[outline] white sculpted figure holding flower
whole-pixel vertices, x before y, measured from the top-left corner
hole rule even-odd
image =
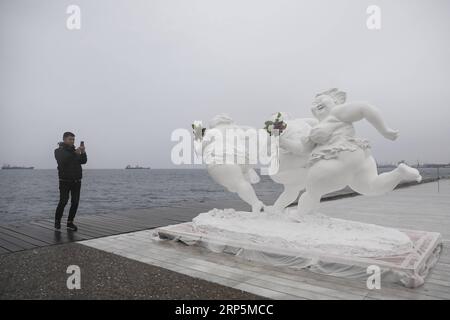
[[[316,95],[311,109],[318,122],[311,130],[306,142],[306,144],[315,144],[308,161],[309,168],[306,178],[306,191],[301,195],[298,205],[296,220],[301,220],[303,215],[315,213],[319,205],[321,197],[326,194],[339,190],[347,186],[359,193],[365,195],[379,195],[392,191],[401,181],[421,181],[421,176],[417,170],[401,163],[397,168],[389,172],[378,174],[376,162],[371,154],[368,141],[356,137],[353,123],[365,119],[381,134],[390,141],[398,138],[398,131],[392,129],[387,126],[377,108],[365,102],[354,102],[346,103],[346,94],[338,89],[331,89]]]
[[[237,193],[240,198],[251,206],[253,212],[259,212],[263,210],[264,205],[258,198],[254,190],[252,185],[260,181],[259,177],[248,161],[249,156],[247,148],[245,148],[245,136],[241,133],[248,129],[252,128],[235,124],[232,118],[225,114],[219,114],[212,118],[209,124],[209,129],[202,128],[201,123],[196,121],[192,126],[194,131],[194,141],[196,154],[201,156],[207,167],[207,171],[214,181],[226,188],[230,192]],[[236,136],[238,140],[236,145],[234,139],[227,139],[226,134],[232,134]]]

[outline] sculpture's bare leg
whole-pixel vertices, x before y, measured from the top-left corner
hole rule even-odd
[[[273,209],[277,211],[282,211],[296,200],[299,196],[300,191],[304,189],[304,185],[303,184],[299,185],[295,185],[284,185],[284,190],[273,205]]]
[[[418,170],[410,167],[404,164],[400,164],[399,167],[389,172],[378,175],[376,163],[372,156],[366,157],[366,159],[360,170],[355,175],[353,180],[349,186],[355,191],[364,195],[379,195],[387,193],[391,191],[402,181],[420,181],[421,177]]]
[[[355,172],[359,168],[366,158],[367,156],[364,150],[358,150],[354,151],[346,151],[340,152],[338,158],[334,159],[326,159],[320,160],[314,164],[309,168],[306,180],[306,191],[301,195],[298,206],[298,215],[312,214],[316,211],[320,203],[321,197],[326,194],[342,189],[347,186],[352,182]]]
[[[252,207],[252,211],[256,212],[260,212],[264,206],[262,202],[258,199],[254,190],[251,184],[247,180],[243,174],[242,169],[239,165],[229,164],[222,164],[224,165],[219,165],[208,167],[208,171],[211,177],[219,184],[223,186],[231,192],[237,193],[240,198],[247,203]]]
[[[319,193],[314,190],[310,191],[306,190],[301,196],[298,203],[298,207],[297,218],[301,218],[302,215],[311,214],[315,213],[320,203],[321,197],[323,194]]]
[[[351,172],[351,162],[337,159],[331,159],[329,160],[322,160],[314,164],[309,170],[306,182],[306,190],[300,197],[298,205],[298,215],[313,214],[318,208],[322,196],[328,193],[339,190],[347,186],[352,177]]]
[[[259,176],[253,168],[248,166],[242,166],[241,169],[243,173],[245,179],[252,184],[255,184],[260,182],[260,178]]]

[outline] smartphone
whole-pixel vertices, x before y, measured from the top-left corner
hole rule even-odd
[[[84,141],[81,141],[80,144],[80,146],[84,147]]]

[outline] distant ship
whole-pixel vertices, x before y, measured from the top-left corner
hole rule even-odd
[[[16,166],[4,165],[0,168],[4,170],[15,169],[34,169],[34,167],[33,166],[29,167],[21,166]]]
[[[136,165],[134,166],[128,165],[124,168],[127,169],[150,169],[150,167],[143,167]]]

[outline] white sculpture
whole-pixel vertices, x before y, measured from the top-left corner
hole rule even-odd
[[[398,137],[398,131],[389,128],[383,120],[377,108],[366,103],[360,102],[346,103],[346,94],[335,88],[316,95],[312,109],[315,119],[308,118],[291,119],[283,113],[283,129],[280,135],[279,171],[270,177],[275,181],[284,185],[284,190],[273,206],[266,208],[270,211],[280,212],[297,199],[300,192],[305,189],[299,200],[297,214],[291,218],[300,222],[305,214],[315,213],[323,195],[336,191],[348,186],[355,191],[364,195],[378,195],[392,191],[401,181],[421,181],[420,173],[415,169],[401,163],[395,170],[378,175],[376,163],[371,154],[368,140],[356,138],[353,122],[365,119],[370,123],[387,139],[394,140]],[[211,119],[210,130],[203,129],[198,123],[193,125],[197,154],[201,154],[207,166],[208,172],[215,181],[231,192],[237,193],[239,197],[251,206],[253,212],[261,212],[265,206],[257,197],[251,184],[259,182],[259,177],[251,166],[247,164],[248,154],[245,143],[234,145],[234,141],[224,139],[221,147],[222,153],[217,154],[217,141],[214,137],[218,131],[224,137],[225,131],[251,128],[237,125],[228,115],[220,114]],[[232,163],[223,163],[227,154],[236,160]]]
[[[314,145],[309,158],[309,167],[305,182],[306,190],[301,196],[298,205],[298,211],[294,219],[301,220],[303,215],[315,213],[319,205],[321,197],[325,194],[339,190],[347,186],[359,193],[365,195],[377,195],[386,193],[393,190],[401,181],[421,181],[421,176],[417,170],[402,163],[392,171],[378,175],[376,163],[370,152],[368,141],[356,137],[353,123],[365,119],[370,123],[387,139],[394,140],[398,137],[398,131],[389,128],[383,120],[377,108],[365,103],[346,103],[346,94],[338,89],[331,89],[324,92],[317,94],[313,103],[312,112],[319,122],[312,127],[308,137],[302,141],[305,146]]]
[[[266,121],[265,128],[269,135],[279,135],[279,170],[270,177],[275,181],[284,185],[284,190],[272,207],[265,207],[257,197],[251,184],[259,182],[259,177],[251,166],[247,164],[248,150],[228,140],[221,146],[216,134],[226,135],[225,130],[238,131],[249,127],[237,126],[230,117],[223,114],[215,116],[210,123],[210,129],[206,130],[198,123],[193,124],[196,153],[202,157],[212,178],[231,192],[235,192],[247,203],[252,206],[252,212],[214,209],[200,214],[190,222],[161,228],[158,232],[160,237],[180,240],[190,245],[197,244],[217,252],[223,251],[268,264],[298,268],[307,268],[315,272],[349,278],[365,278],[366,268],[373,265],[380,265],[384,279],[395,282],[400,282],[409,287],[416,287],[422,284],[429,269],[436,263],[441,247],[441,236],[437,233],[413,230],[402,230],[323,216],[316,213],[322,196],[348,186],[362,195],[379,195],[391,191],[402,181],[421,181],[420,172],[402,163],[390,172],[378,174],[376,163],[371,154],[368,141],[356,137],[353,123],[366,118],[386,139],[395,140],[398,136],[398,131],[390,129],[383,120],[377,108],[365,103],[346,103],[346,94],[338,89],[331,89],[316,95],[312,109],[315,119],[291,119],[285,114],[277,113],[274,119]],[[303,189],[297,208],[284,209],[296,199]],[[224,163],[224,153],[236,159],[235,163]],[[237,134],[238,140],[246,138]]]
[[[257,197],[252,185],[259,182],[260,178],[252,167],[248,164],[248,150],[245,149],[245,143],[236,143],[225,138],[226,134],[230,134],[230,130],[234,130],[236,135],[241,139],[245,139],[240,132],[251,127],[236,125],[231,117],[225,114],[218,114],[209,123],[210,130],[204,130],[198,122],[193,125],[195,138],[194,142],[197,155],[201,155],[207,166],[207,171],[214,181],[226,188],[230,192],[237,193],[240,198],[251,206],[253,212],[259,212],[263,210],[264,205]],[[226,162],[227,155],[235,161],[232,162]],[[222,142],[217,141],[217,137],[223,137]]]

